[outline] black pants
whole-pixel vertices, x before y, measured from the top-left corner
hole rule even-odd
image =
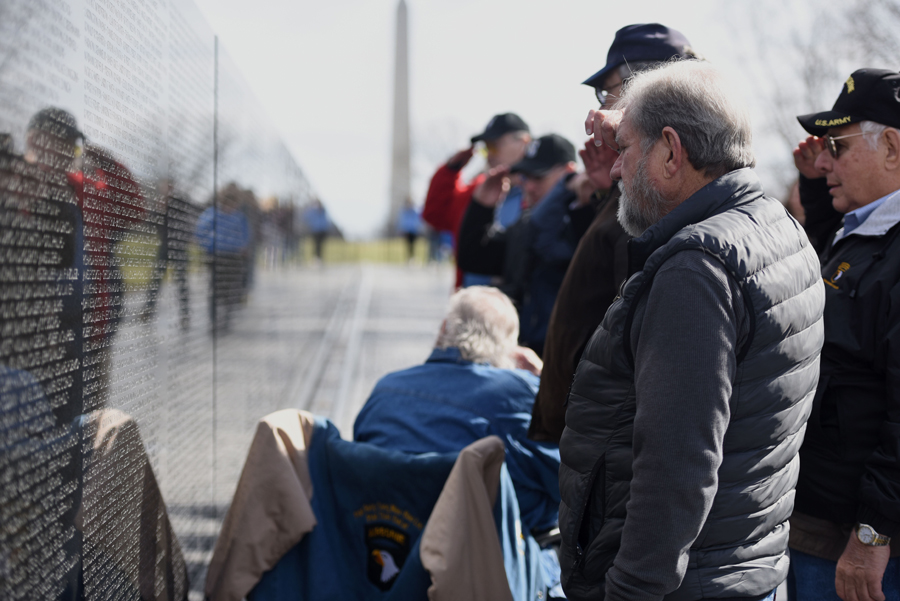
[[[213,329],[227,329],[230,324],[231,314],[242,302],[245,284],[244,273],[246,266],[244,255],[240,253],[217,252],[211,259],[210,266],[210,319]]]

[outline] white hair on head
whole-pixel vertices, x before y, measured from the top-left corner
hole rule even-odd
[[[861,121],[859,123],[860,129],[863,134],[863,138],[868,142],[870,149],[875,150],[878,146],[879,139],[882,133],[888,129],[892,129],[896,131],[900,132],[897,128],[890,127],[886,125],[872,121]]]
[[[642,151],[646,152],[660,137],[665,126],[672,127],[677,133],[693,167],[709,176],[718,177],[736,169],[754,166],[755,161],[752,149],[752,133],[748,109],[727,84],[721,73],[709,63],[697,60],[678,60],[636,73],[626,85],[621,97],[614,107],[626,111],[641,140]]]
[[[451,296],[444,325],[435,346],[441,349],[457,347],[463,359],[477,363],[485,363],[495,367],[508,368],[515,367],[510,353],[516,348],[519,331],[518,315],[513,304],[507,296],[495,288],[484,286],[473,286],[460,290]]]

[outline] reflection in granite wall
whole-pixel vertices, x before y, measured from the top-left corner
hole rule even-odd
[[[288,254],[295,207],[309,200],[309,185],[235,67],[190,0],[4,0],[0,5],[0,599],[198,599],[217,524],[231,496],[260,402],[274,407],[294,374],[277,372],[264,359],[233,361],[238,369],[219,370],[229,334],[252,299],[259,250],[274,230],[283,256]],[[285,356],[296,356],[295,341],[274,337],[272,344]]]

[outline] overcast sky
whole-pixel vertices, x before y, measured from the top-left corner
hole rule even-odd
[[[577,0],[553,3],[506,0],[407,0],[409,10],[411,119],[413,143],[413,199],[420,206],[433,169],[456,149],[466,146],[470,136],[481,131],[493,113],[517,111],[538,135],[556,131],[578,145],[584,142],[583,122],[588,110],[597,106],[591,89],[579,83],[602,67],[616,29],[631,23],[660,22],[683,32],[702,55],[727,71],[751,98],[754,86],[744,74],[754,55],[736,48],[735,13],[728,3],[700,0],[677,3],[652,0],[617,3]],[[388,206],[392,87],[396,0],[332,0],[328,2],[301,0],[195,0],[219,38],[280,130],[285,141],[337,223],[352,236],[368,236],[384,223]]]

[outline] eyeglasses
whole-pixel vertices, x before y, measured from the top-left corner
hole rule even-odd
[[[598,100],[602,106],[606,106],[611,98],[613,101],[618,99],[618,95],[613,94],[613,92],[621,89],[625,82],[626,81],[622,81],[612,86],[607,90],[605,89],[595,88],[595,93]]]
[[[834,137],[827,135],[822,137],[823,142],[824,141],[826,148],[834,159],[838,158],[838,148],[836,144],[835,145],[835,140],[839,140],[851,137],[859,136],[864,135],[864,131],[859,133],[850,134],[842,136]]]

